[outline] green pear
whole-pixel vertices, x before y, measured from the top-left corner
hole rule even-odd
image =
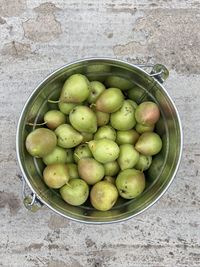
[[[123,170],[133,168],[136,164],[139,159],[139,154],[135,149],[133,145],[129,144],[122,144],[124,145],[120,145],[120,153],[118,158],[117,161],[122,171]]]
[[[130,99],[127,100],[133,107],[135,111],[138,106],[138,104],[134,101]]]
[[[101,126],[103,127],[98,128],[97,132],[94,135],[94,140],[97,140],[105,138],[108,139],[115,141],[116,137],[116,133],[115,129],[114,129],[109,125],[105,125],[107,126]]]
[[[56,146],[53,151],[44,157],[42,158],[44,163],[47,165],[48,165],[56,163],[66,163],[67,161],[67,154],[65,149],[60,147]]]
[[[160,116],[160,112],[158,107],[156,103],[149,101],[147,101],[142,103],[136,108],[135,115],[136,121],[141,124],[146,125],[153,125],[159,120]]]
[[[90,84],[88,80],[85,75],[79,74],[73,74],[75,75],[71,75],[65,82],[63,86],[62,91],[60,97],[60,102],[65,102],[65,103],[69,102],[74,103],[80,103],[87,99],[89,97],[90,91]]]
[[[67,166],[69,174],[69,179],[75,179],[78,178],[76,179],[80,178],[78,172],[78,168],[76,164],[72,163],[68,163]]]
[[[134,115],[135,111],[133,107],[128,100],[125,100],[123,103],[122,107],[117,111],[116,112],[111,114],[110,121],[112,127],[118,130],[129,130],[133,128],[135,126],[136,122],[135,117]]]
[[[78,161],[78,172],[81,178],[87,182],[87,184],[92,185],[100,181],[104,176],[105,171],[104,170],[104,166],[93,158],[83,158]]]
[[[107,113],[112,113],[117,111],[122,106],[124,99],[124,97],[120,89],[116,88],[111,88],[104,90],[98,98],[96,102],[96,109],[99,111]]]
[[[53,164],[46,166],[43,172],[43,174],[44,182],[51,188],[57,189],[61,187],[69,181],[69,174],[68,169],[66,164],[60,163],[55,163],[57,164]]]
[[[57,110],[49,110],[49,111],[45,113],[44,118],[44,122],[46,122],[47,127],[52,130],[56,129],[59,125],[64,124],[66,122],[66,118],[64,114],[61,111]]]
[[[110,71],[110,66],[103,64],[105,63],[95,64],[95,62],[89,62],[91,63],[87,64],[86,71],[87,76],[90,81],[94,81],[97,80],[101,82],[103,82],[105,79],[108,73],[110,73],[111,69]]]
[[[171,171],[171,164],[167,162],[165,162],[165,156],[160,153],[155,156],[154,156],[151,164],[147,172],[148,172],[148,181],[152,183],[153,182],[158,179],[159,179],[161,172],[163,176],[164,172],[166,175],[167,176]]]
[[[40,158],[45,156],[52,152],[56,146],[57,140],[56,136],[54,132],[48,129],[44,128],[39,128],[34,130],[31,133],[30,132],[26,138],[26,143],[25,141],[26,148],[30,155],[34,156],[35,157]]]
[[[133,129],[125,131],[117,131],[116,143],[119,145],[126,144],[130,144],[134,145],[139,138],[139,134]]]
[[[93,186],[90,193],[90,199],[92,206],[98,210],[102,211],[106,211],[111,209],[113,207],[117,200],[118,196],[118,192],[116,186],[111,183],[107,181],[101,181],[93,185]]]
[[[89,148],[88,144],[83,144],[79,145],[79,146],[75,148],[74,153],[74,160],[77,164],[79,160],[83,158],[90,158],[92,157],[92,153]]]
[[[99,126],[103,126],[109,123],[110,118],[110,114],[108,113],[103,112],[96,110],[95,112],[97,119],[97,125]]]
[[[144,90],[145,89],[143,89],[140,87],[136,85],[134,87],[127,91],[128,97],[130,99],[134,101],[138,104],[140,103],[140,99],[142,98],[143,100],[144,93],[146,94]]]
[[[145,177],[143,173],[135,169],[127,169],[120,172],[116,179],[116,186],[121,197],[125,198],[126,199],[131,199],[135,198],[141,194],[145,188]]]
[[[111,161],[113,162],[109,162],[104,164],[105,174],[107,176],[113,176],[117,175],[120,169],[118,164],[117,161]]]
[[[100,83],[102,82],[97,81],[93,81],[91,82],[90,83],[90,94],[88,98],[88,103],[92,103],[96,102],[97,99],[102,92],[106,89],[104,85],[105,84]]]
[[[136,131],[141,134],[145,132],[153,132],[154,128],[154,125],[144,125],[137,123],[135,127]]]
[[[69,115],[70,111],[76,106],[79,104],[75,103],[69,103],[59,102],[58,105],[61,112],[67,115]]]
[[[146,156],[151,156],[155,155],[160,152],[160,151],[162,147],[162,141],[159,135],[153,132],[145,132],[147,133],[143,133],[139,138],[136,144],[135,145],[135,149],[142,154]]]
[[[81,132],[81,134],[83,137],[83,139],[81,143],[83,143],[93,140],[93,134],[91,133]]]
[[[97,131],[97,119],[95,114],[89,107],[79,105],[81,106],[76,106],[70,113],[69,117],[71,125],[77,130],[81,132],[94,133]]]
[[[81,134],[72,127],[71,125],[67,124],[61,124],[55,131],[56,136],[57,134],[58,140],[58,145],[64,148],[71,148],[76,146],[80,144],[81,143],[83,138]]]
[[[76,206],[82,205],[87,199],[89,195],[89,188],[86,182],[81,179],[71,179],[68,184],[64,185],[60,190],[61,197],[62,197],[64,201],[71,205]]]
[[[109,162],[114,161],[118,158],[119,154],[119,148],[117,144],[113,141],[108,139],[102,139],[98,140],[94,140],[89,142],[89,147],[93,155],[96,160],[102,163],[106,163]]]
[[[134,167],[134,168],[138,170],[143,171],[147,170],[150,166],[152,162],[152,157],[150,156],[145,156],[141,154],[139,155],[139,159],[138,161]]]
[[[70,148],[66,149],[65,148],[66,154],[67,159],[66,157],[66,163],[73,163],[74,162],[73,155],[73,150]]]
[[[114,177],[110,176],[105,176],[103,179],[103,181],[105,181],[109,182],[114,185],[115,185],[115,181],[116,179]]]
[[[125,78],[115,75],[111,75],[106,78],[105,83],[107,87],[116,87],[124,91],[127,90],[131,89],[133,85],[133,83],[129,80]]]

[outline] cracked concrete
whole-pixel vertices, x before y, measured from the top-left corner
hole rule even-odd
[[[13,41],[9,43],[7,43],[5,44],[1,51],[1,54],[5,56],[23,56],[29,54],[31,52],[31,48],[30,44],[26,44],[14,41]]]
[[[47,42],[56,39],[61,33],[61,27],[60,23],[56,20],[54,13],[55,10],[59,10],[56,6],[50,3],[45,3],[34,9],[38,14],[37,18],[35,19],[30,19],[23,23],[23,25],[24,33],[25,37],[37,42]]]
[[[199,138],[200,126],[200,92],[199,88],[200,80],[200,2],[194,0],[182,1],[174,0],[106,1],[90,0],[86,1],[80,0],[60,1],[32,0],[0,0],[0,96],[1,102],[0,125],[0,169],[1,173],[0,186],[0,266],[7,267],[34,267],[38,266],[57,267],[148,267],[200,267],[200,212],[199,208],[200,202],[200,142]],[[21,173],[17,164],[15,146],[16,125],[23,106],[27,98],[40,81],[49,73],[62,65],[79,58],[83,58],[88,56],[108,56],[123,59],[133,63],[164,63],[171,73],[164,85],[178,108],[182,119],[184,134],[184,153],[179,171],[171,187],[158,203],[144,213],[133,219],[123,223],[113,225],[97,226],[76,223],[58,216],[45,207],[35,213],[31,213],[24,208],[21,196],[21,182],[18,177]]]
[[[136,40],[128,42],[129,43],[117,45],[113,48],[115,56],[126,56],[130,54],[138,54],[142,58],[146,58],[148,57],[153,58],[154,61],[161,62],[180,73],[200,73],[200,65],[199,61],[200,49],[200,14],[198,9],[188,10],[162,10],[153,10],[146,12],[144,17],[138,20],[135,24],[132,30],[134,36],[139,33],[143,36],[142,40],[138,40],[138,35]]]
[[[0,0],[0,15],[2,16],[9,17],[14,16],[12,17],[17,16],[23,13],[26,9],[26,0],[14,0],[16,1],[10,0]]]
[[[6,20],[1,17],[0,18],[0,24],[5,24],[6,22]]]

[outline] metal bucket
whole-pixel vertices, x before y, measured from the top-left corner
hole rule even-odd
[[[19,121],[17,130],[16,141],[17,156],[23,177],[23,191],[24,203],[27,208],[33,211],[44,205],[48,206],[53,211],[63,216],[80,222],[91,223],[110,223],[122,221],[135,216],[144,211],[158,200],[168,188],[176,174],[179,165],[182,152],[182,131],[181,124],[178,112],[172,100],[167,92],[161,84],[168,76],[168,70],[163,66],[158,64],[154,66],[149,66],[135,65],[119,60],[108,58],[93,58],[89,59],[85,59],[68,64],[55,71],[39,84],[27,101],[22,111]],[[42,122],[44,113],[50,108],[56,108],[56,104],[49,104],[46,99],[58,99],[63,84],[66,78],[75,73],[81,73],[86,75],[91,80],[98,80],[103,81],[110,75],[124,78],[129,81],[131,89],[130,97],[136,98],[138,103],[145,100],[152,100],[158,104],[161,112],[161,117],[156,126],[156,130],[163,140],[163,147],[160,153],[153,158],[153,162],[149,170],[145,174],[148,181],[146,189],[138,198],[126,201],[120,199],[114,207],[109,211],[103,212],[93,209],[88,203],[77,207],[69,205],[62,200],[58,192],[47,187],[43,181],[42,176],[42,171],[44,167],[42,160],[31,157],[27,152],[25,146],[25,140],[28,133],[32,131],[34,127],[27,126],[27,122]],[[26,195],[26,184],[29,188],[30,194]],[[143,69],[147,67],[151,69],[150,74]]]

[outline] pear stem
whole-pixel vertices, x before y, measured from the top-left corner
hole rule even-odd
[[[67,182],[66,181],[66,185],[70,187],[71,188],[73,187]]]
[[[91,105],[90,103],[90,108],[95,107],[97,106],[95,105],[97,104],[93,103]]]
[[[77,153],[74,153],[74,154],[80,161],[80,158]]]
[[[31,123],[29,122],[25,124],[28,124],[26,125],[33,126],[41,126],[46,124],[48,122],[38,123]]]
[[[47,101],[50,103],[56,104],[57,103],[62,102],[59,100],[54,100],[48,99]]]

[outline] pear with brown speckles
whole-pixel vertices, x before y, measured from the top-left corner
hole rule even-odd
[[[133,146],[134,145],[128,144],[124,144],[120,146],[120,153],[118,158],[117,161],[121,169],[121,170],[130,169],[128,168],[133,168],[136,164],[139,159],[139,154]]]
[[[105,181],[100,181],[93,186],[91,190],[90,195],[91,204],[92,204],[94,208],[101,211],[105,211],[109,210],[113,207],[117,200],[118,196],[118,192],[116,187],[111,182]]]
[[[81,105],[77,106],[70,112],[69,119],[72,126],[77,130],[81,132],[91,133],[95,133],[97,130],[97,119],[95,113],[89,107]]]
[[[88,146],[88,144],[82,144],[78,146],[77,146],[74,151],[74,156],[73,154],[74,160],[77,164],[79,160],[83,158],[91,158],[92,156],[92,154]]]
[[[71,148],[76,146],[80,144],[83,138],[81,134],[72,127],[71,125],[67,124],[61,124],[55,131],[56,136],[57,134],[58,140],[58,145],[64,148]]]
[[[46,184],[51,188],[57,189],[61,187],[69,181],[69,174],[68,169],[66,164],[61,163],[57,163],[55,164],[47,165],[43,172],[43,177]]]
[[[117,111],[116,112],[111,114],[110,121],[112,127],[118,130],[128,130],[132,129],[135,125],[136,124],[135,115],[134,116],[135,111],[131,103],[127,100],[126,99],[123,103],[122,107]]]
[[[68,103],[66,102],[75,103],[80,103],[86,100],[88,97],[90,93],[90,84],[86,76],[85,76],[81,74],[74,74],[69,77],[64,84],[62,90],[60,97],[60,102]]]
[[[64,124],[66,122],[66,118],[64,114],[61,111],[57,110],[49,110],[49,111],[45,113],[44,118],[44,122],[46,122],[47,127],[52,130],[56,129],[59,125]]]
[[[87,200],[89,193],[89,188],[87,184],[84,180],[80,179],[71,179],[68,184],[64,185],[60,190],[61,197],[62,197],[64,201],[71,205],[76,206],[78,206],[82,204]]]
[[[111,88],[104,90],[98,98],[96,102],[96,109],[102,112],[108,113],[112,113],[116,111],[122,106],[124,99],[124,97],[120,89],[116,88]]]
[[[44,157],[42,158],[44,163],[47,165],[53,164],[56,163],[66,163],[67,161],[67,153],[65,149],[58,146],[56,146],[53,151]]]
[[[56,146],[57,140],[55,133],[51,130],[44,128],[37,128],[27,135],[26,142],[25,141],[26,148],[30,155],[40,158],[45,156],[52,152]]]
[[[117,177],[116,181],[116,185],[119,192],[120,196],[126,199],[131,199],[135,198],[140,195],[143,191],[145,187],[145,177],[143,173],[135,169],[128,169],[121,171]]]
[[[105,171],[104,170],[104,166],[93,158],[83,158],[78,161],[78,171],[81,178],[87,182],[87,184],[92,185],[100,181],[104,176]]]
[[[90,94],[88,98],[88,102],[90,103],[94,103],[102,92],[106,89],[104,85],[105,84],[100,83],[102,82],[97,81],[94,81],[90,82]]]
[[[105,139],[95,140],[93,140],[88,143],[89,147],[93,155],[96,160],[102,163],[106,163],[109,162],[114,161],[118,158],[119,154],[119,149],[118,145],[112,140],[108,139],[103,138]]]

